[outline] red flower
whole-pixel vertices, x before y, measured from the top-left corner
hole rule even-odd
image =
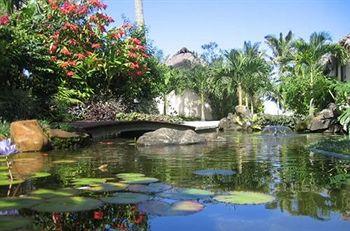
[[[49,59],[53,62],[57,62],[57,57],[55,56],[53,56]]]
[[[102,220],[103,218],[103,212],[101,211],[95,211],[94,214],[94,219],[97,220]]]
[[[77,25],[72,23],[66,22],[64,25],[63,29],[66,29],[64,30],[68,29],[74,32],[77,32],[78,30],[78,26]]]
[[[73,4],[68,1],[65,1],[61,7],[60,6],[60,11],[64,14],[68,14],[75,13],[76,9],[77,9],[77,5]]]
[[[62,62],[60,65],[61,68],[66,68],[70,66],[70,63],[68,62]]]
[[[69,71],[65,74],[69,77],[75,76],[74,75],[75,73],[73,71]]]
[[[99,43],[94,43],[94,45],[93,43],[91,47],[94,49],[98,49],[102,47],[101,46]]]
[[[69,42],[69,44],[74,46],[78,44],[77,43],[75,39],[70,39]]]
[[[50,6],[52,10],[57,10],[58,9],[58,5],[56,0],[48,0]]]
[[[0,16],[0,25],[5,25],[9,24],[10,20],[9,16],[7,15],[3,15],[5,16]]]
[[[50,47],[50,52],[51,54],[56,52],[57,48],[58,48],[56,44],[52,44]]]
[[[81,53],[77,53],[79,54],[76,54],[76,57],[81,60],[85,58],[85,55]]]
[[[143,72],[141,71],[137,71],[136,74],[138,76],[142,76],[143,74]]]
[[[130,68],[134,69],[138,69],[139,68],[139,64],[137,63],[131,63],[130,66]]]
[[[128,55],[130,58],[137,58],[137,54],[132,52],[129,52]]]
[[[67,56],[71,56],[72,54],[65,46],[61,51],[61,53]]]
[[[84,15],[88,13],[88,7],[85,5],[81,5],[77,7],[76,12],[78,15]]]
[[[131,41],[137,45],[141,45],[142,44],[141,40],[140,40],[137,38],[131,38]]]
[[[106,9],[107,5],[102,3],[100,0],[89,0],[89,3],[94,6],[98,8],[101,8]]]

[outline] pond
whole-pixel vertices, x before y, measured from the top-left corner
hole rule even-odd
[[[320,230],[350,230],[350,168],[350,162],[310,153],[306,145],[327,137],[319,134],[274,136],[255,134],[226,133],[227,142],[177,147],[136,147],[133,140],[119,139],[100,142],[82,150],[41,153],[20,154],[12,157],[12,173],[17,184],[6,186],[6,169],[1,167],[0,191],[1,195],[0,208],[0,230],[14,230],[30,224],[33,230],[168,230]],[[135,174],[119,174],[121,173],[139,173]]]

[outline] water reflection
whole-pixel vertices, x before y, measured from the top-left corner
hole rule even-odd
[[[212,225],[218,221],[219,214],[222,224],[219,226],[223,228],[228,221],[238,225],[240,216],[246,216],[258,225],[262,222],[255,219],[263,217],[267,213],[274,219],[286,222],[286,227],[293,229],[292,220],[299,219],[300,227],[325,228],[324,223],[337,224],[339,229],[350,229],[350,189],[349,180],[350,162],[311,154],[305,145],[323,138],[319,135],[266,136],[257,134],[244,134],[233,133],[225,135],[229,142],[223,143],[210,143],[206,145],[195,145],[178,147],[174,146],[166,147],[136,147],[132,141],[118,140],[108,141],[96,144],[84,150],[72,152],[53,152],[48,155],[36,154],[28,154],[28,156],[17,156],[14,162],[17,175],[28,175],[38,171],[48,170],[52,175],[46,179],[33,180],[20,185],[17,196],[31,190],[44,187],[67,187],[72,186],[71,180],[80,177],[90,177],[105,178],[112,177],[121,172],[139,172],[151,177],[155,177],[168,184],[178,187],[183,187],[209,190],[217,193],[236,190],[243,191],[252,191],[270,194],[276,197],[275,201],[264,206],[238,206],[235,212],[236,216],[227,216],[232,212],[212,202],[206,202],[206,208],[197,215],[190,216],[203,222],[202,230],[219,230],[218,225]],[[91,211],[82,213],[58,214],[34,214],[35,223],[46,230],[57,230],[57,223],[66,230],[100,229],[115,228],[129,230],[176,230],[175,227],[162,226],[163,219],[148,216],[138,211],[136,206],[105,206],[96,211]],[[204,169],[223,169],[235,171],[235,175],[223,176],[198,176],[192,172]],[[166,219],[170,223],[186,219],[175,217]],[[76,162],[55,164],[55,161],[68,159]],[[98,167],[108,163],[108,171],[100,171]],[[33,215],[27,210],[19,210],[22,215]],[[2,196],[6,196],[6,185],[2,191]],[[266,222],[262,227],[271,228]],[[307,220],[301,218],[302,216],[312,218]],[[250,216],[244,213],[249,210]],[[224,216],[227,220],[222,222]]]

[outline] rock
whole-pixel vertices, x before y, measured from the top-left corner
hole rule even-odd
[[[18,121],[11,123],[10,128],[11,139],[13,143],[15,143],[17,149],[21,151],[21,152],[40,151],[44,149],[47,146],[48,142],[48,138],[39,124],[37,120],[26,120],[24,121]]]
[[[81,136],[79,134],[74,132],[75,133],[65,131],[60,129],[50,129],[48,132],[50,138],[54,138],[52,137],[59,138],[67,139],[70,138],[77,137]]]
[[[322,132],[337,133],[342,132],[343,129],[341,127],[337,120],[338,114],[335,103],[330,103],[327,108],[318,113],[317,114],[314,118],[312,118],[308,128],[311,132]]]
[[[252,115],[248,109],[244,106],[236,106],[236,112],[235,114],[229,113],[227,117],[220,120],[219,126],[219,130],[222,131],[244,131],[251,132],[253,129],[254,125],[252,121],[253,120]]]
[[[201,136],[208,142],[226,142],[227,140],[227,139],[221,136],[220,136],[216,133],[206,133],[204,134],[200,134],[200,136]]]
[[[147,146],[160,145],[187,145],[194,144],[205,143],[205,139],[192,130],[188,130],[184,131],[174,129],[162,128],[155,131],[146,133],[140,137],[137,141],[138,146],[139,145]]]
[[[51,147],[54,149],[75,149],[83,147],[89,144],[91,140],[89,135],[85,133],[68,132],[60,129],[50,129],[48,133],[50,138]]]

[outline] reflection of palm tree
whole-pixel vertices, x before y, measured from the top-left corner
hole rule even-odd
[[[135,0],[135,12],[136,22],[139,27],[143,27],[145,23],[144,20],[143,5],[143,1],[141,0]]]

